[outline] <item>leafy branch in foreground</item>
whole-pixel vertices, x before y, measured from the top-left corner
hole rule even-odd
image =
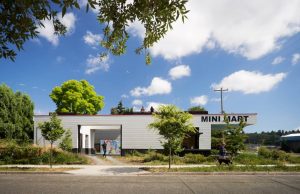
[[[151,64],[151,57],[148,50],[154,43],[159,41],[166,34],[168,30],[172,29],[172,24],[181,17],[183,23],[187,16],[188,11],[185,6],[188,0],[135,0],[129,3],[125,0],[87,0],[86,10],[87,12],[90,8],[98,10],[97,18],[100,23],[105,25],[103,31],[104,37],[100,44],[108,50],[100,54],[100,59],[104,58],[108,52],[118,56],[126,53],[126,44],[129,38],[128,27],[132,22],[139,21],[144,26],[145,30],[143,41],[140,47],[135,50],[137,54],[145,53],[145,58],[146,64]],[[78,0],[11,0],[0,2],[0,58],[7,58],[14,60],[17,55],[15,49],[19,50],[23,49],[23,44],[28,40],[37,37],[39,32],[37,31],[38,27],[43,27],[43,20],[51,20],[54,27],[54,33],[58,35],[64,35],[66,32],[66,27],[60,21],[58,16],[60,12],[64,16],[68,10],[72,10],[73,8],[80,9]]]

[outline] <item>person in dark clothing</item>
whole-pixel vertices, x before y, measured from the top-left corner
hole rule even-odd
[[[219,155],[223,157],[227,155],[226,154],[225,144],[223,144],[220,146]]]
[[[107,145],[106,141],[104,141],[104,143],[102,145],[103,153],[103,157],[106,157]]]
[[[151,105],[150,112],[153,113],[154,113],[154,109]]]

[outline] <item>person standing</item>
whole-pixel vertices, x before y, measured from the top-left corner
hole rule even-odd
[[[106,157],[107,145],[106,140],[104,140],[104,143],[102,145],[103,153],[103,157]]]

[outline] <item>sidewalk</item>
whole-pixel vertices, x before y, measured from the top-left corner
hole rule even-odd
[[[139,175],[148,175],[153,173],[146,171],[140,168],[167,168],[169,165],[53,165],[53,168],[78,168],[75,170],[65,171],[64,174],[80,175],[85,176],[112,176],[119,175],[117,176]],[[178,173],[154,173],[158,175],[167,174],[171,174],[169,175],[176,174],[204,174],[202,175],[211,174],[215,175],[220,174],[300,174],[296,172],[294,173],[288,172],[290,173],[270,172],[271,173],[265,172],[250,172],[246,173],[228,172],[206,172]],[[22,167],[27,168],[25,167],[34,168],[49,168],[49,165],[1,165],[0,167]],[[218,165],[172,165],[172,168],[178,168],[199,167],[213,167]],[[276,165],[256,165],[259,166],[266,166],[271,167]],[[297,165],[286,165],[289,166],[300,166],[299,164]],[[238,166],[247,166],[245,165],[235,165]]]

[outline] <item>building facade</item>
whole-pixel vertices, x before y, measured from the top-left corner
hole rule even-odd
[[[159,149],[163,149],[161,143],[162,137],[154,130],[148,128],[148,125],[154,121],[154,119],[151,114],[134,114],[130,115],[59,115],[58,117],[62,122],[62,126],[66,129],[70,129],[72,133],[73,152],[84,152],[89,154],[100,153],[102,152],[101,146],[104,141],[108,143],[108,154],[123,155],[128,150],[138,150]],[[206,151],[211,149],[211,129],[220,129],[226,125],[223,114],[193,114],[192,123],[197,128],[197,133],[192,135],[184,141],[183,147],[188,150],[193,150]],[[34,143],[41,146],[47,146],[49,143],[42,137],[40,129],[38,127],[38,123],[51,120],[49,115],[34,115]],[[256,123],[257,114],[227,114],[230,124],[235,125],[239,124],[240,120],[246,121],[246,125],[252,125]]]

